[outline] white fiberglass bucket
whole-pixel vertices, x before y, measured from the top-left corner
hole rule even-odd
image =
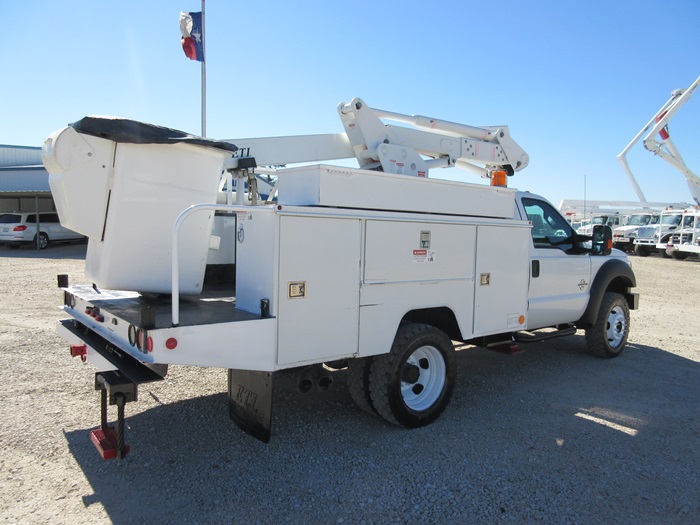
[[[62,224],[89,237],[85,274],[99,287],[153,293],[170,293],[172,288],[171,269],[171,241],[173,224],[180,213],[191,205],[216,202],[224,160],[232,155],[232,151],[204,145],[206,138],[194,143],[185,141],[165,143],[135,143],[112,140],[76,131],[72,126],[55,133],[46,140],[43,151],[44,162],[50,174],[49,181]],[[202,212],[193,215],[184,222],[180,234],[179,281],[182,294],[197,294],[201,292],[209,247],[213,212]]]

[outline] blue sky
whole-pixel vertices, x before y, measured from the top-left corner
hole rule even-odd
[[[512,136],[530,155],[530,166],[510,179],[510,186],[544,195],[557,205],[561,199],[583,199],[596,199],[636,200],[636,194],[615,157],[677,88],[688,87],[700,74],[700,4],[697,0],[517,1],[484,2],[467,0],[322,2],[301,0],[297,2],[206,0],[207,135],[213,138],[249,137],[342,132],[335,106],[361,96],[370,106],[407,114],[419,114],[472,125],[508,125]],[[5,20],[0,37],[4,72],[0,88],[0,144],[39,146],[49,133],[86,115],[114,115],[163,125],[196,134],[200,132],[200,64],[186,58],[180,45],[179,12],[201,10],[201,0],[54,0],[27,0],[5,4]],[[648,201],[688,202],[691,198],[682,175],[638,144],[627,158]],[[689,168],[700,174],[700,93],[696,93],[670,124],[672,137]],[[457,172],[462,181],[481,182],[473,174]]]

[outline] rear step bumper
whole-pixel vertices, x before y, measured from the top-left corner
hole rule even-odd
[[[153,365],[145,364],[137,360],[130,355],[116,347],[105,339],[74,320],[69,319],[59,321],[63,328],[73,334],[98,353],[121,373],[126,378],[132,382],[138,384],[162,380],[167,375],[167,365]]]

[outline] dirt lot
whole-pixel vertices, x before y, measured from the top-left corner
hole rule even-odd
[[[46,251],[0,249],[3,289],[0,299],[0,523],[544,523],[700,523],[700,412],[697,405],[700,398],[700,261],[676,261],[653,257],[632,259],[641,297],[640,310],[633,312],[630,344],[620,359],[604,360],[587,355],[582,335],[526,347],[528,352],[513,357],[474,347],[458,352],[458,382],[452,402],[436,424],[412,432],[395,428],[356,409],[347,391],[344,371],[337,371],[330,392],[296,393],[292,379],[276,379],[272,441],[266,446],[241,433],[226,416],[226,371],[173,367],[165,382],[142,386],[139,403],[127,404],[129,455],[125,461],[102,462],[87,436],[99,423],[98,393],[92,390],[93,369],[68,355],[68,347],[53,331],[61,296],[55,284],[56,273],[68,273],[74,282],[83,281],[84,245],[50,246]]]

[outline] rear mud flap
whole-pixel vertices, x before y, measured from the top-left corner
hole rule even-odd
[[[229,415],[239,428],[259,440],[265,443],[269,442],[271,435],[272,389],[272,373],[229,369],[228,380]]]

